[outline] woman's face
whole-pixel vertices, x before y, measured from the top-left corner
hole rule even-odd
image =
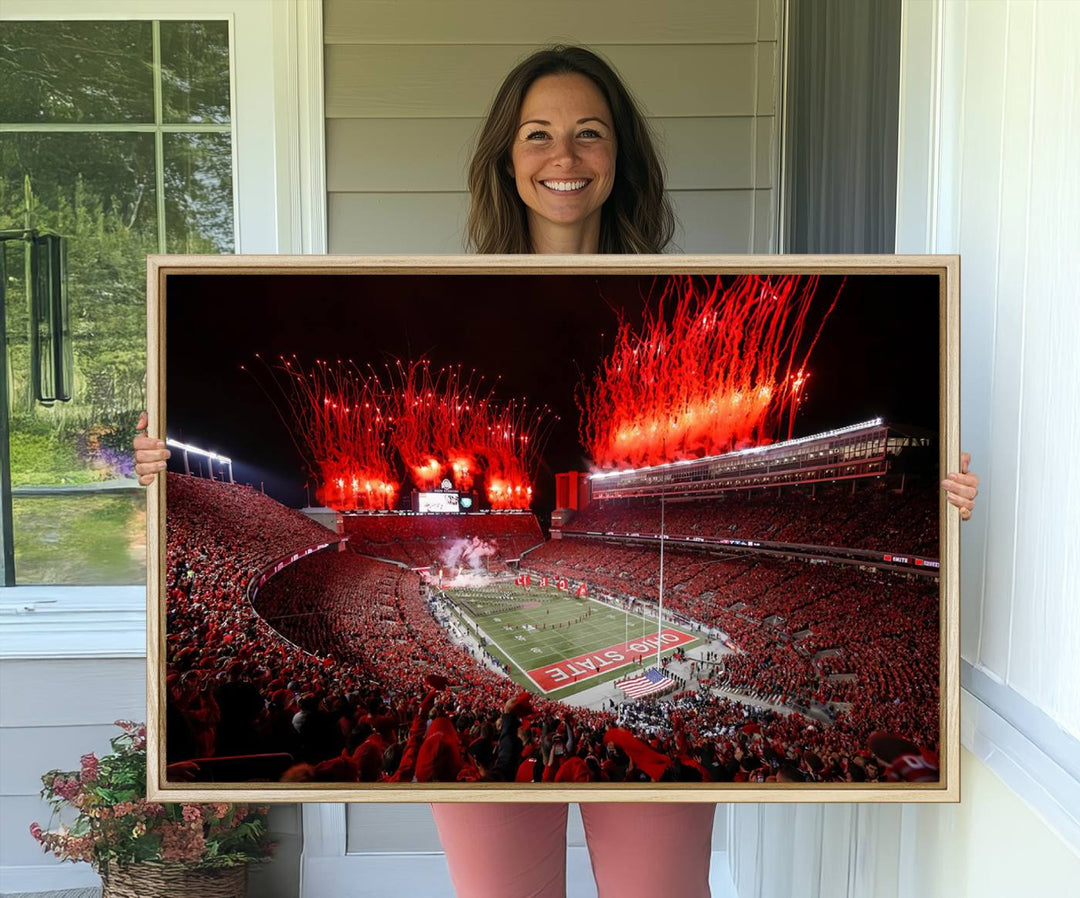
[[[613,187],[617,146],[611,112],[601,92],[589,78],[577,73],[542,76],[527,91],[519,113],[519,125],[511,148],[511,165],[518,192],[527,209],[531,236],[535,243],[539,231],[594,230],[598,238],[601,210]]]

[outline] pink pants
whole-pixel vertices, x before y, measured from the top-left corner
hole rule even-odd
[[[554,803],[472,804],[432,804],[435,820],[458,898],[565,898],[567,805]],[[708,881],[715,805],[707,803],[587,803],[580,806],[599,898],[629,898],[670,894],[685,898],[709,898]]]

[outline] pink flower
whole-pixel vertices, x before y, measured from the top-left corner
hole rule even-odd
[[[184,805],[182,811],[182,816],[185,821],[191,823],[200,823],[202,820],[202,813],[199,807],[195,805]]]
[[[161,803],[148,801],[144,798],[139,798],[137,804],[137,812],[147,817],[154,818],[164,815],[165,809]]]
[[[43,841],[43,831],[41,826],[36,821],[30,825],[30,832],[32,836],[36,841],[41,842]]]
[[[192,862],[200,860],[205,847],[205,840],[201,827],[183,823],[166,822],[162,824],[161,831],[162,838],[161,847],[161,860],[168,861]]]
[[[59,776],[54,780],[52,788],[54,792],[62,798],[69,801],[79,792],[79,782],[73,779],[69,779]]]
[[[81,779],[85,782],[93,782],[98,778],[99,768],[99,762],[95,754],[91,753],[81,756]]]

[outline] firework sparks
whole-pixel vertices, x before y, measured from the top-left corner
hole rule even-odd
[[[444,476],[450,478],[457,489],[470,490],[478,476],[483,477],[487,499],[493,509],[529,508],[533,497],[533,477],[538,466],[540,451],[556,418],[546,406],[536,409],[523,399],[500,403],[495,397],[496,384],[488,385],[474,372],[467,378],[460,366],[433,371],[426,360],[409,365],[397,362],[386,399],[395,412],[394,443],[418,487],[431,488]]]
[[[535,411],[522,400],[508,403],[500,407],[488,405],[486,414],[473,421],[472,441],[476,454],[484,460],[486,475],[486,490],[488,500],[492,508],[527,508],[531,505],[533,494],[532,480],[539,462],[539,455],[550,424],[556,419],[546,407]]]
[[[546,406],[536,410],[524,400],[496,401],[494,384],[487,384],[474,370],[467,378],[460,366],[433,370],[426,359],[409,363],[397,360],[381,374],[369,365],[365,370],[352,363],[318,361],[309,369],[301,368],[295,358],[280,357],[277,365],[266,365],[285,405],[279,405],[265,388],[318,484],[317,496],[325,505],[340,510],[395,508],[403,480],[399,470],[421,490],[436,488],[444,477],[450,479],[457,490],[470,491],[482,478],[490,505],[496,509],[529,508],[533,495],[533,481],[542,447],[556,418]]]
[[[316,496],[323,505],[340,510],[394,508],[401,486],[393,463],[390,439],[392,422],[378,380],[360,371],[351,362],[331,364],[319,359],[307,370],[294,357],[279,356],[276,364],[265,364],[277,393],[284,401],[283,406],[263,387],[284,422],[294,444],[317,482]]]
[[[466,379],[460,366],[432,370],[428,360],[407,364],[399,360],[392,366],[387,366],[386,400],[394,412],[395,422],[393,442],[413,480],[421,490],[436,487],[445,475],[458,490],[469,491],[481,466],[469,444],[467,432],[471,422],[491,402],[490,391],[482,398],[483,378],[473,373]]]
[[[809,340],[805,339],[811,304],[820,282],[817,276],[739,276],[725,289],[718,277],[710,286],[687,276],[668,279],[653,310],[648,310],[638,330],[620,322],[612,351],[602,363],[591,386],[579,395],[582,441],[597,466],[611,468],[648,465],[721,453],[737,447],[767,443],[781,433],[786,417],[788,436],[809,376],[806,365],[821,328],[836,302],[836,296]]]

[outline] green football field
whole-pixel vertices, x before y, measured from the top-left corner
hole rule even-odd
[[[510,676],[526,689],[558,699],[637,672],[655,662],[657,621],[550,588],[516,586],[512,581],[475,588],[453,588],[444,590],[459,618],[474,633],[478,628],[488,641],[487,650],[510,666]],[[705,641],[686,628],[665,622],[665,639],[675,643],[662,654],[671,655],[675,647],[690,648]],[[644,655],[644,665],[639,665],[638,658]]]

